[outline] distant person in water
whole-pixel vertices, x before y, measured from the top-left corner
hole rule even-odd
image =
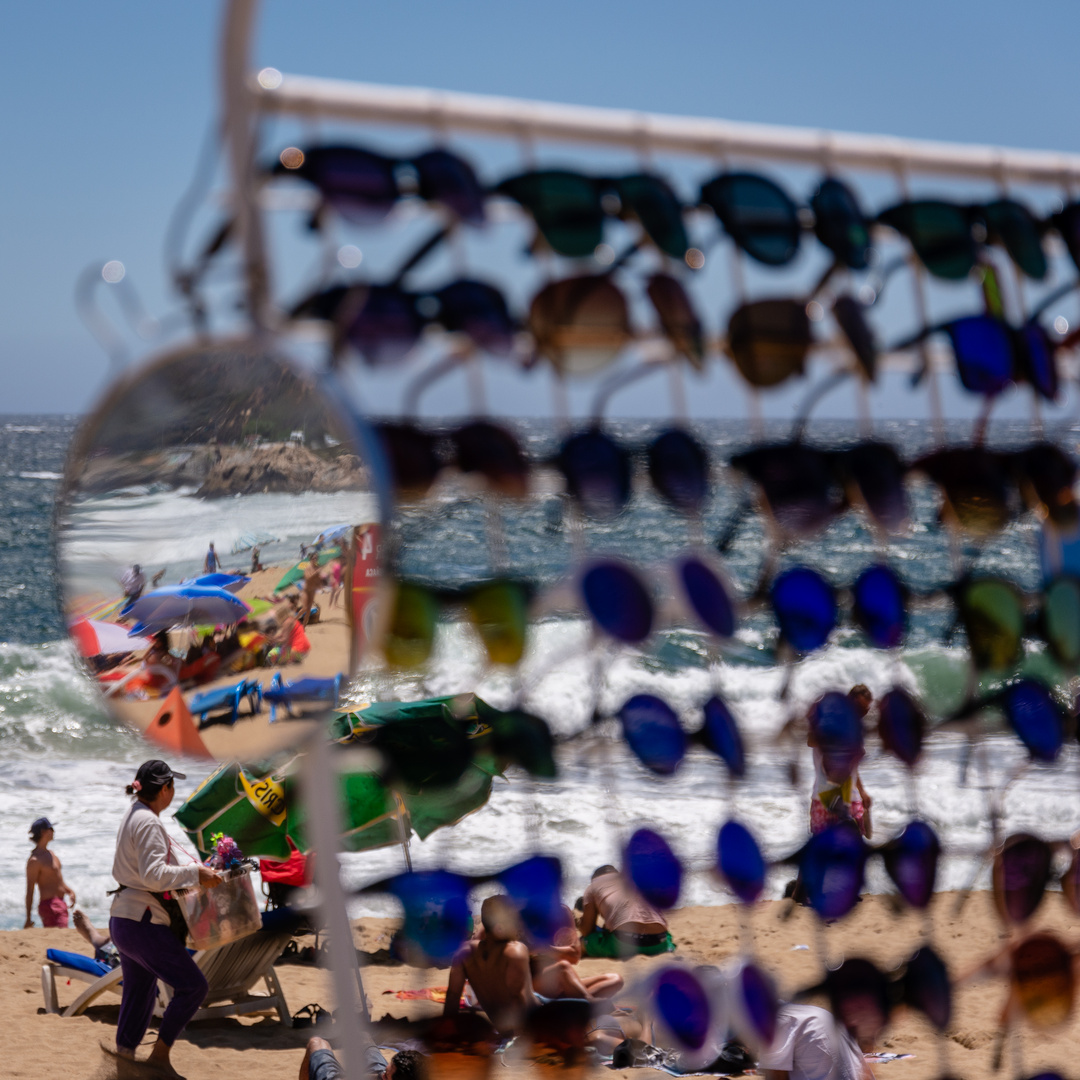
[[[128,603],[134,602],[141,596],[145,588],[146,580],[139,564],[133,564],[123,575],[119,581],[124,591],[124,600]]]
[[[76,900],[76,893],[64,882],[60,858],[47,848],[54,836],[54,829],[47,818],[42,817],[34,821],[30,828],[30,838],[34,845],[26,867],[27,886],[26,895],[26,919],[24,928],[33,928],[32,911],[35,887],[39,894],[38,913],[44,928],[68,928],[68,908],[64,898],[69,896],[73,906]]]
[[[635,954],[656,955],[672,951],[675,947],[664,916],[648,903],[613,865],[604,865],[595,870],[583,896],[584,908],[578,925],[586,957],[616,958]],[[601,917],[604,927],[597,926]]]
[[[220,565],[220,561],[214,547],[214,543],[210,541],[209,546],[204,562],[204,573],[210,574],[218,572]]]

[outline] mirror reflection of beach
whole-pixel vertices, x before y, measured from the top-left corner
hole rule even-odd
[[[367,489],[367,471],[317,390],[284,364],[269,357],[223,347],[169,357],[119,384],[77,435],[66,475],[66,495],[59,518],[59,557],[69,632],[113,714],[167,751],[252,761],[296,744],[313,721],[333,706],[340,684],[348,678],[352,648],[349,577],[355,547],[372,549],[367,529],[376,516],[376,500]]]

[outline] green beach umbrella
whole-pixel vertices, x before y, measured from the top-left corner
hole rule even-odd
[[[272,590],[276,593],[283,591],[304,578],[311,565],[309,558],[299,562],[286,572]],[[333,547],[320,552],[319,563],[320,568],[327,566],[329,562],[341,556],[341,547]]]

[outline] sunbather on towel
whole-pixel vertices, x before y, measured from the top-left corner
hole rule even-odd
[[[538,1004],[539,1000],[533,988],[527,946],[520,940],[521,930],[518,913],[505,896],[497,895],[484,899],[480,914],[484,933],[482,938],[468,942],[456,953],[451,967],[443,1015],[451,1017],[458,1014],[464,983],[468,981],[488,1018],[501,1034],[514,1035],[527,1013]]]
[[[75,904],[76,894],[63,879],[60,858],[47,848],[54,835],[54,830],[47,818],[40,818],[34,821],[30,829],[30,839],[35,846],[27,862],[26,919],[24,928],[33,928],[32,909],[35,887],[39,893],[38,913],[44,927],[66,928],[68,924],[68,908],[64,898],[70,895],[71,903]]]
[[[623,977],[616,973],[587,976],[580,975],[576,968],[583,954],[582,944],[571,910],[563,905],[564,926],[556,932],[552,945],[543,947],[534,952],[530,958],[532,977],[536,991],[550,998],[586,998],[591,1001],[613,997],[623,986]]]
[[[675,947],[663,915],[646,902],[614,866],[606,865],[594,871],[591,881],[584,894],[584,910],[578,925],[585,955],[589,957],[617,958],[634,954],[655,955],[673,951]],[[596,924],[599,917],[605,922],[602,928]]]
[[[427,1080],[427,1060],[425,1055],[413,1050],[400,1051],[388,1061],[367,1035],[364,1058],[364,1070],[366,1077],[378,1080]],[[299,1080],[344,1080],[344,1071],[327,1040],[316,1036],[308,1040],[306,1051],[299,1070]]]

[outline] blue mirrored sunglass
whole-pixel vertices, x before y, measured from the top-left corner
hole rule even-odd
[[[783,572],[774,579],[769,594],[782,641],[800,653],[809,653],[824,646],[837,623],[838,610],[834,590],[820,574],[808,567],[794,567]]]
[[[761,895],[764,889],[767,867],[763,856],[754,837],[745,826],[736,821],[728,821],[720,829],[717,842],[717,867],[722,878],[728,886],[743,903],[753,904]]]
[[[651,632],[653,623],[653,605],[647,588],[636,572],[624,564],[612,560],[594,564],[585,571],[580,582],[581,593],[590,616],[601,630],[617,640],[630,644],[638,644],[646,639]]]
[[[657,976],[653,985],[653,1004],[657,1017],[666,1027],[674,1038],[683,1048],[696,1051],[703,1047],[712,1023],[712,1011],[708,996],[698,979],[688,970],[670,967]]]
[[[639,694],[632,697],[623,705],[618,714],[622,723],[624,737],[631,750],[646,768],[661,775],[669,775],[675,772],[686,753],[687,737],[674,710],[661,699],[651,694]]]
[[[852,587],[853,615],[855,621],[875,647],[886,649],[895,648],[902,644],[907,631],[906,589],[895,572],[885,565],[873,565],[863,570]]]
[[[638,891],[650,904],[661,909],[673,908],[678,901],[682,880],[682,868],[678,859],[664,838],[652,830],[643,828],[636,830],[628,842],[623,854],[623,869]]]

